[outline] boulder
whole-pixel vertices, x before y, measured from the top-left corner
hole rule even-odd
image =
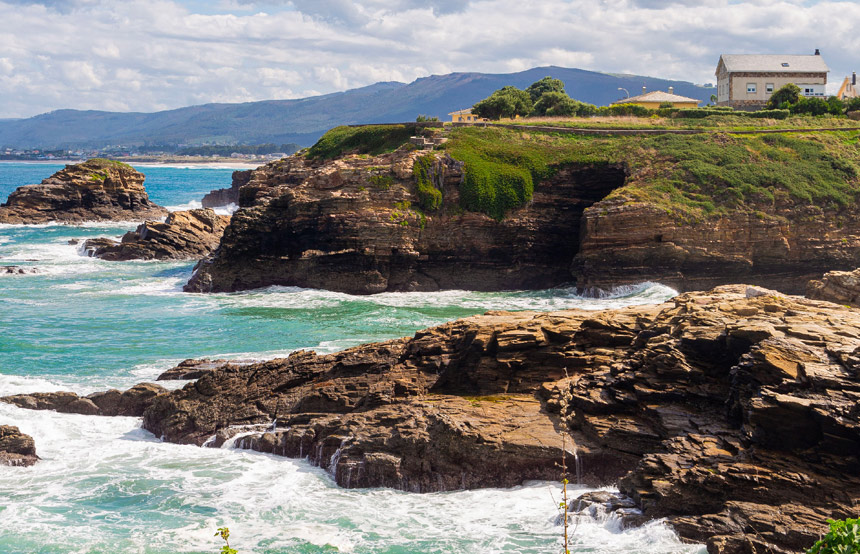
[[[806,293],[807,297],[856,307],[860,307],[860,268],[853,271],[832,271],[827,273],[819,280],[812,280],[808,283]]]
[[[34,274],[41,273],[39,269],[35,267],[26,267],[11,265],[7,266],[0,266],[0,275],[17,275]]]
[[[5,204],[0,205],[0,223],[15,224],[33,224],[51,222],[79,223],[89,221],[125,221],[161,218],[168,214],[166,209],[151,202],[144,187],[144,175],[126,164],[104,159],[92,159],[80,164],[69,165],[36,185],[21,186],[10,194]]]
[[[195,209],[187,211],[179,211],[170,213],[164,222],[148,221],[142,224],[134,231],[126,233],[119,242],[104,238],[88,239],[83,246],[83,250],[90,256],[113,261],[122,261],[134,259],[154,259],[165,260],[198,259],[211,253],[218,245],[230,218],[216,214],[210,209]]]
[[[16,426],[0,425],[0,465],[15,466],[29,466],[33,465],[40,459],[36,454],[35,443],[33,439],[29,436],[20,432]]]

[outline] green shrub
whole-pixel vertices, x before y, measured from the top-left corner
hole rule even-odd
[[[408,143],[410,137],[415,135],[418,130],[417,125],[372,125],[355,127],[343,126],[333,128],[324,134],[308,151],[307,158],[316,159],[333,159],[348,153],[353,153],[375,155],[393,151],[404,144]]]
[[[426,211],[436,211],[442,204],[442,193],[434,186],[432,178],[432,168],[435,161],[435,156],[431,154],[427,154],[416,159],[413,165],[413,175],[416,182],[419,207]]]
[[[394,183],[394,178],[389,175],[372,175],[369,179],[370,183],[375,187],[381,190],[388,190]]]
[[[596,115],[601,116],[625,116],[648,117],[655,113],[655,111],[636,104],[615,104],[608,106],[602,106],[596,109]]]
[[[548,76],[531,84],[526,90],[534,104],[546,93],[560,93],[569,98],[564,89],[564,83],[560,80]]]
[[[816,542],[807,552],[807,554],[855,554],[860,553],[860,518],[856,519],[837,520],[827,520],[830,525],[830,530],[824,538]]]
[[[473,106],[472,113],[484,118],[495,120],[502,118],[512,118],[516,116],[527,116],[532,110],[533,104],[529,93],[512,86],[507,86],[496,91],[490,96],[480,101]]]
[[[743,115],[744,117],[755,118],[767,118],[781,120],[787,119],[791,114],[790,110],[784,109],[768,109],[764,110],[760,110],[751,112],[738,112],[737,115]]]
[[[437,122],[439,121],[438,117],[434,116],[429,116],[425,115],[421,114],[423,115],[418,115],[416,118],[416,122]]]
[[[767,109],[772,109],[785,108],[784,104],[793,105],[799,102],[800,96],[800,88],[796,85],[792,83],[788,83],[774,92],[768,100],[767,105]]]

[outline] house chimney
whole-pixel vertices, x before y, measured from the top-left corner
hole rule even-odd
[[[646,86],[643,85],[642,90],[642,94],[645,94],[647,89],[646,90]]]
[[[674,89],[671,85],[669,88],[668,86],[668,93],[670,94],[674,94]]]
[[[814,54],[815,55],[820,55],[820,50],[817,48],[816,47]]]

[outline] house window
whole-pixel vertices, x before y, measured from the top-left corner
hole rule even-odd
[[[756,93],[757,90],[756,83],[747,83],[747,92],[748,94],[752,94]]]
[[[774,91],[774,84],[772,83],[767,83],[766,86],[766,93],[768,94],[772,94]]]
[[[804,90],[804,94],[808,96],[814,94],[814,89],[810,88],[805,88]]]

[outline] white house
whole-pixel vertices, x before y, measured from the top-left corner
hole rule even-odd
[[[788,83],[797,84],[803,96],[826,98],[827,73],[830,71],[817,48],[814,55],[722,55],[716,68],[717,86],[717,104],[742,109],[757,109],[765,106],[772,93]]]

